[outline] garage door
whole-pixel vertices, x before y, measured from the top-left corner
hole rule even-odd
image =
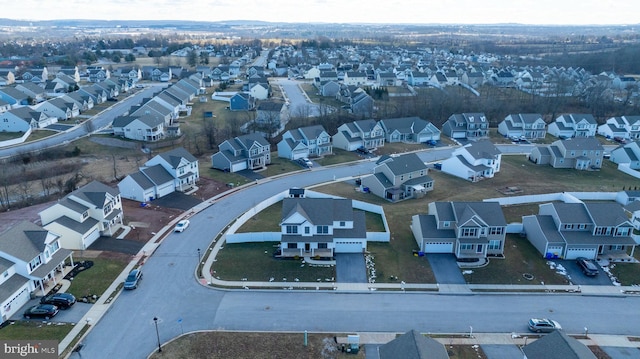
[[[567,253],[565,259],[575,259],[579,257],[584,257],[590,259],[595,259],[596,257],[596,248],[572,248],[567,250]]]
[[[96,228],[88,235],[87,236],[84,241],[87,248],[88,247],[95,241],[95,240],[99,238],[100,234],[98,229]]]
[[[465,138],[466,136],[466,132],[453,132],[453,138]]]
[[[361,241],[336,241],[335,244],[335,253],[362,253],[363,249],[363,245]]]
[[[424,246],[424,252],[429,253],[453,253],[453,243],[449,242],[426,242]]]

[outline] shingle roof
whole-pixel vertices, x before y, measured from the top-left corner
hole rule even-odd
[[[10,255],[26,262],[30,262],[34,258],[43,252],[45,245],[45,240],[49,232],[36,224],[26,221],[21,221],[0,235],[0,251],[4,252]]]
[[[412,330],[379,347],[379,359],[386,359],[448,359],[449,356],[444,345],[433,339],[422,335],[414,330]]]
[[[523,347],[522,349],[527,358],[564,359],[596,359],[596,357],[589,348],[560,330],[546,335]]]

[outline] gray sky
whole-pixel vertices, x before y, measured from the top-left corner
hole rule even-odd
[[[170,19],[208,21],[233,20],[255,20],[293,22],[381,23],[452,23],[475,24],[510,23],[567,25],[582,24],[640,24],[639,4],[632,0],[442,0],[271,0],[264,1],[250,0],[75,0],[17,0],[3,6],[4,17],[25,20],[80,19],[126,20],[165,20]]]

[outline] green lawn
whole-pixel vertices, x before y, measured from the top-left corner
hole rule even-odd
[[[89,295],[102,295],[126,266],[128,262],[124,260],[97,258],[74,258],[74,262],[79,262],[85,260],[95,262],[92,267],[79,273],[73,280],[68,290],[68,292],[79,298]]]
[[[289,282],[294,282],[296,278],[302,282],[324,282],[328,279],[335,279],[335,266],[312,266],[305,264],[300,260],[288,259],[273,259],[273,253],[279,244],[275,242],[258,243],[225,244],[224,249],[219,252],[211,268],[212,275],[222,280],[241,280],[245,278],[249,281],[268,281],[272,278],[277,282],[285,282],[284,278]]]
[[[615,263],[610,270],[613,275],[617,278],[621,285],[625,286],[640,285],[640,264],[636,263]],[[634,252],[634,258],[640,261],[640,248],[636,248]]]
[[[17,321],[0,329],[0,340],[7,340],[33,339],[46,340],[56,340],[61,341],[70,332],[73,327],[73,325],[69,323],[58,323],[50,325],[45,325],[40,321]]]

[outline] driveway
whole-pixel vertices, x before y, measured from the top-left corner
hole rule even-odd
[[[252,170],[250,170],[246,169],[248,170],[243,170],[236,172],[234,172],[242,176],[251,180],[259,180],[265,178],[264,176],[259,173]]]
[[[574,284],[579,285],[602,285],[611,286],[612,282],[608,276],[597,263],[598,262],[594,261],[598,267],[599,271],[598,275],[594,277],[589,277],[583,274],[581,269],[575,260],[553,260],[554,263],[560,264],[564,267],[566,271],[570,281]]]
[[[102,236],[95,241],[88,249],[90,250],[105,251],[117,252],[126,254],[135,255],[141,250],[145,243],[141,241],[137,241],[124,239],[117,239],[112,237],[108,237]]]
[[[600,348],[613,359],[623,359],[640,358],[640,348],[634,347],[619,347],[601,346]]]
[[[491,344],[485,344],[480,346],[488,359],[510,359],[523,357],[523,354],[519,347],[515,345]]]
[[[460,269],[457,264],[456,257],[452,254],[429,253],[425,255],[430,264],[437,282],[441,284],[467,284],[465,279],[462,274]]]
[[[92,307],[92,304],[84,303],[79,301],[68,309],[60,310],[56,316],[50,320],[55,323],[78,323]],[[23,314],[26,309],[32,306],[39,304],[40,298],[30,300],[19,310],[11,317],[11,320],[27,320],[23,318]],[[45,319],[39,318],[34,318],[27,321],[41,322]]]
[[[366,265],[365,264],[364,255],[357,253],[340,253],[335,255],[336,261],[336,282],[345,283],[367,283]]]
[[[166,196],[153,200],[153,204],[161,207],[172,208],[184,210],[188,210],[202,203],[202,200],[198,199],[197,197],[188,195],[181,192],[176,191]]]

